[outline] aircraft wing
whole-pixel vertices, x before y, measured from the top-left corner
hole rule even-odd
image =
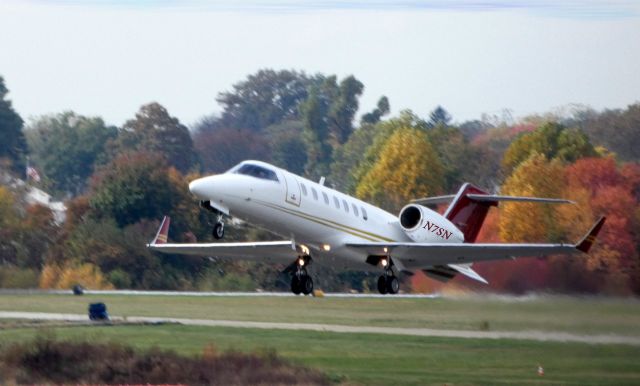
[[[515,244],[447,243],[377,242],[347,243],[347,247],[365,252],[371,256],[390,256],[394,261],[398,261],[406,270],[428,269],[441,266],[463,265],[474,262],[525,257],[545,256],[550,255],[587,253],[594,242],[597,235],[605,221],[603,216],[594,225],[578,244]],[[463,269],[453,268],[460,273]]]
[[[215,243],[167,243],[168,230],[170,219],[165,216],[156,236],[152,242],[146,245],[149,249],[164,253],[192,255],[206,256],[222,258],[289,264],[297,258],[300,254],[296,249],[295,243],[289,240],[277,241],[251,242]]]

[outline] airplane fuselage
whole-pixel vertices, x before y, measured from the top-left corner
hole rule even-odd
[[[197,179],[190,184],[190,191],[203,200],[209,200],[211,206],[221,212],[230,215],[307,246],[313,250],[314,260],[340,268],[351,269],[370,269],[375,268],[365,262],[367,255],[345,247],[346,243],[367,241],[374,242],[410,242],[411,238],[401,227],[397,216],[360,200],[266,163],[255,161],[246,161],[226,173]],[[464,242],[461,233],[443,217],[433,211],[432,217],[437,219],[424,224],[426,238],[421,242]],[[260,168],[267,170],[261,174]]]

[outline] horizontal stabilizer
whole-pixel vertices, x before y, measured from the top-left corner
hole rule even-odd
[[[496,195],[476,194],[466,194],[465,196],[474,201],[481,202],[491,202],[496,203],[501,201],[520,202],[552,203],[576,203],[573,201],[565,199],[551,198],[528,197]],[[455,198],[455,195],[444,195],[440,196],[429,197],[411,200],[412,203],[423,205],[432,205],[445,203],[449,202]]]
[[[443,196],[438,196],[422,198],[418,199],[411,200],[412,203],[414,203],[422,205],[428,205],[445,203],[449,202],[455,198],[455,195],[441,195]]]
[[[471,279],[481,282],[488,285],[488,281],[481,276],[468,265],[449,264],[448,266],[463,275]]]
[[[492,195],[472,194],[467,194],[466,196],[471,199],[476,201],[487,202],[509,201],[516,202],[527,202],[550,203],[576,203],[573,201],[565,199],[551,198],[528,197],[510,196]]]
[[[422,270],[428,277],[445,283],[454,278],[457,274],[461,274],[469,278],[483,283],[488,285],[488,281],[482,277],[472,269],[470,265],[449,264],[445,265],[441,265],[426,268]]]

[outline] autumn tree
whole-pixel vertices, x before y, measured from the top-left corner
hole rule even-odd
[[[383,147],[378,160],[358,184],[356,191],[357,196],[390,210],[398,210],[411,199],[441,193],[443,181],[443,170],[436,153],[432,147],[425,132],[411,127],[397,129],[389,138]]]
[[[163,106],[154,102],[143,106],[136,114],[135,118],[126,122],[119,132],[112,145],[112,157],[117,157],[118,154],[129,152],[154,152],[163,156],[169,164],[175,167],[184,174],[195,166],[196,160],[193,144],[189,131],[177,118],[171,116]]]
[[[2,76],[0,76],[0,158],[6,158],[10,160],[14,171],[21,172],[24,170],[24,158],[27,152],[27,146],[23,131],[23,119],[14,111],[11,101],[7,99],[8,90],[5,84]]]
[[[586,268],[590,271],[604,276],[600,287],[617,293],[624,293],[628,282],[636,292],[640,291],[640,266],[638,257],[640,213],[638,209],[638,198],[633,194],[640,186],[640,175],[637,165],[627,165],[621,168],[612,157],[582,159],[567,168],[568,193],[575,195],[578,191],[580,200],[588,204],[591,214],[591,222],[599,215],[607,215],[607,221],[593,250],[586,259]]]
[[[504,202],[501,206],[501,212],[499,229],[501,239],[507,242],[528,242],[561,241],[564,236],[564,231],[558,228],[558,217],[555,206],[549,204],[531,203],[527,202],[515,203]],[[565,187],[564,176],[564,169],[559,160],[549,161],[543,154],[533,153],[529,158],[520,164],[506,180],[501,188],[501,194],[517,196],[542,197],[561,197]]]
[[[569,129],[560,124],[554,122],[550,122],[541,126],[533,132],[526,132],[513,141],[506,151],[504,155],[502,163],[503,171],[507,175],[522,162],[527,159],[534,153],[538,153],[545,156],[548,159],[558,159],[563,162],[571,163],[580,158],[597,156],[595,150],[588,138],[583,132],[575,129]]]
[[[598,113],[592,110],[585,110],[578,113],[575,120],[575,124],[584,130],[595,144],[602,145],[616,153],[620,160],[625,161],[640,161],[640,103],[636,103],[628,106],[625,110],[620,109],[608,110]]]
[[[105,148],[108,141],[116,137],[117,131],[115,127],[105,125],[104,121],[98,117],[85,117],[70,111],[54,115],[43,116],[29,124],[26,132],[32,161],[43,173],[50,188],[57,192],[76,195],[82,192],[86,186],[88,177],[92,175],[97,163],[105,162]]]

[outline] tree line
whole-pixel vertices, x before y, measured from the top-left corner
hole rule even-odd
[[[639,272],[640,226],[640,103],[618,110],[595,111],[581,106],[568,113],[529,116],[515,121],[509,116],[484,116],[477,120],[455,123],[444,107],[438,106],[425,119],[406,109],[391,118],[389,99],[382,95],[373,111],[357,113],[364,86],[357,78],[268,69],[253,73],[216,97],[223,112],[203,118],[189,129],[157,102],[148,103],[120,127],[107,125],[102,118],[83,116],[70,111],[39,117],[25,123],[12,107],[4,81],[0,77],[0,169],[8,174],[23,175],[27,160],[43,177],[36,185],[67,202],[67,221],[57,225],[48,208],[27,205],[19,187],[0,186],[0,286],[66,288],[78,282],[96,288],[203,289],[274,289],[288,285],[277,267],[248,263],[229,263],[195,257],[151,254],[145,247],[165,213],[173,218],[170,238],[177,241],[208,240],[211,220],[188,192],[188,182],[201,175],[223,172],[244,159],[260,159],[313,179],[326,176],[328,184],[395,213],[412,198],[455,192],[466,181],[503,194],[531,195],[572,198],[578,204],[557,206],[507,204],[490,215],[480,237],[486,241],[574,241],[601,213],[610,217],[595,251],[585,259],[547,258],[477,265],[492,282],[491,288],[517,292],[538,288],[566,291],[640,293]],[[369,290],[375,278],[362,272],[338,272],[326,267],[314,267],[321,273],[319,286],[327,290]],[[239,224],[227,230],[231,240],[274,238],[269,232]],[[405,279],[418,290],[438,288],[418,275]],[[450,286],[471,284],[456,279]]]

